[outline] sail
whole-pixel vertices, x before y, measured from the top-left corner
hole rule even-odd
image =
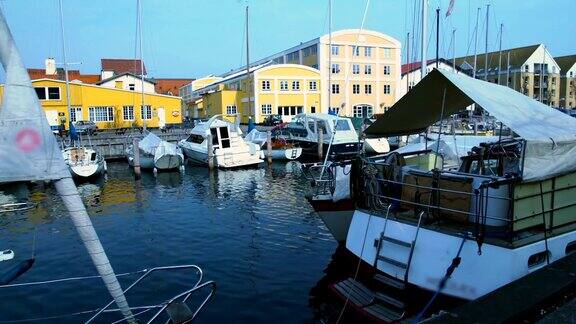
[[[69,176],[69,172],[65,164],[55,136],[51,131],[27,72],[23,65],[12,37],[4,37],[11,34],[4,20],[3,20],[0,24],[0,58],[6,77],[2,106],[0,108],[0,183],[6,182],[46,180],[60,179]]]

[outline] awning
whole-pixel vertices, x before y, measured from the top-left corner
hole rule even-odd
[[[371,137],[406,135],[422,132],[429,126],[440,120],[458,112],[475,103],[527,141],[524,166],[524,180],[529,181],[547,178],[576,170],[576,119],[553,109],[510,88],[472,78],[464,74],[435,69],[431,72],[403,97],[385,114],[366,130],[366,136]]]

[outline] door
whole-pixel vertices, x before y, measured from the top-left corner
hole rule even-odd
[[[157,110],[158,118],[159,119],[158,126],[160,128],[164,128],[166,124],[166,121],[165,110],[163,107],[159,107]]]

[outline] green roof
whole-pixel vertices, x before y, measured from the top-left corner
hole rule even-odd
[[[566,74],[569,69],[576,64],[576,54],[574,55],[568,55],[554,58],[557,63],[559,66],[563,75]]]
[[[512,69],[521,67],[536,50],[541,44],[533,45],[510,49],[502,49],[502,58],[501,65],[502,69],[506,69],[508,51],[510,54],[510,66]],[[488,68],[493,69],[498,68],[499,58],[499,51],[488,52]],[[456,58],[456,65],[461,66],[465,61],[473,67],[474,59],[474,55],[462,57]],[[477,71],[485,69],[485,54],[480,52],[477,56]]]

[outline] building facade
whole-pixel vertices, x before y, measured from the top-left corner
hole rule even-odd
[[[194,92],[199,89],[203,88],[214,83],[221,81],[224,78],[210,75],[192,81],[180,87],[179,93],[182,98],[182,108],[185,117],[192,118],[200,118],[200,113],[203,108],[202,98],[198,96],[194,97]]]
[[[399,86],[401,74],[401,45],[399,41],[383,33],[367,30],[349,29],[334,32],[300,44],[257,61],[250,64],[250,68],[270,64],[301,64],[319,70],[321,83],[319,112],[327,113],[330,108],[345,116],[360,116],[363,111],[369,114],[380,113],[395,103],[400,95]],[[245,71],[247,67],[240,67],[221,76],[225,78]]]
[[[281,115],[283,120],[289,122],[296,115],[300,113],[313,113],[320,112],[320,104],[321,78],[318,70],[304,65],[294,64],[270,64],[251,68],[248,78],[245,73],[232,74],[221,80],[192,92],[189,100],[194,115],[198,118],[205,118],[220,114],[232,122],[238,122],[247,123],[251,117],[254,122],[261,123],[270,115],[275,114]]]
[[[177,97],[148,93],[144,95],[144,108],[141,103],[141,95],[137,92],[125,90],[75,82],[70,83],[70,93],[71,107],[69,112],[67,105],[65,82],[60,80],[46,79],[32,80],[32,82],[50,125],[55,126],[63,124],[68,128],[68,122],[87,121],[93,121],[99,129],[110,129],[134,127],[142,127],[145,122],[148,127],[162,127],[172,124],[178,124],[182,123],[181,108],[181,99]]]
[[[122,89],[132,91],[150,93],[155,93],[155,82],[146,78],[145,77],[143,81],[141,76],[133,74],[129,72],[124,72],[124,73],[112,76],[99,82],[95,83],[100,86],[109,88]]]
[[[576,108],[576,55],[567,55],[569,56],[556,57],[555,59],[559,66],[561,70],[560,85],[560,98],[559,103],[561,108],[573,109]]]
[[[488,53],[488,68],[485,72],[485,65],[486,55],[482,53],[477,55],[476,64],[476,78],[481,79],[507,86],[547,105],[558,108],[560,99],[560,68],[552,56],[548,51],[543,44],[523,47],[503,50],[501,53],[497,51]],[[473,56],[456,58],[457,65],[469,75],[473,75],[474,60]]]

